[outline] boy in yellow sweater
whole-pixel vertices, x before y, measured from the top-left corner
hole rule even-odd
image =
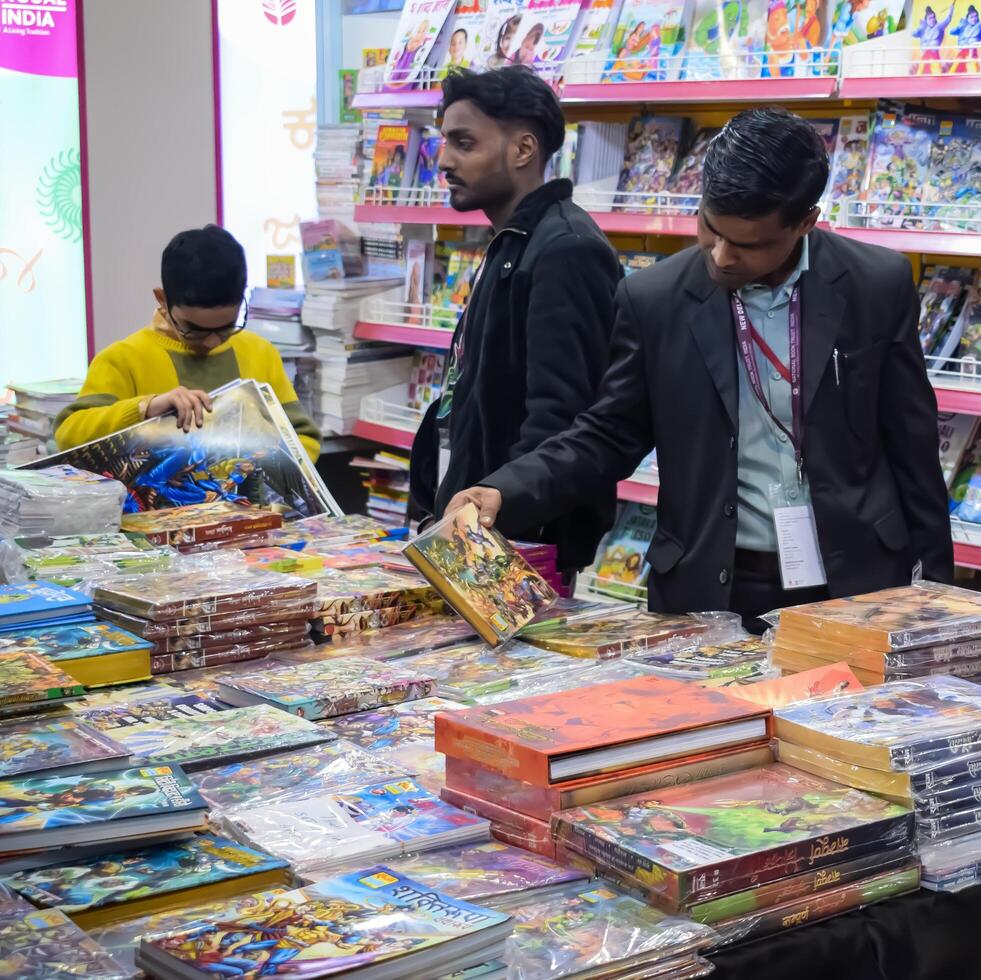
[[[187,432],[203,423],[204,414],[213,408],[207,392],[240,377],[270,384],[313,462],[320,454],[320,432],[302,408],[274,345],[246,329],[248,312],[245,302],[246,264],[243,247],[226,230],[210,225],[177,234],[164,250],[161,265],[161,287],[153,290],[158,306],[150,325],[107,347],[93,359],[78,398],[57,417],[55,438],[62,451],[116,432],[142,420],[174,413],[177,426]]]

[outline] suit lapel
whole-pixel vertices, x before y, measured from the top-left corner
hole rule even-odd
[[[811,270],[804,275],[801,288],[802,332],[803,411],[806,415],[823,377],[828,370],[833,370],[831,362],[846,304],[843,296],[832,285],[846,270],[835,261],[824,239],[828,233],[815,231],[811,233]]]
[[[714,286],[703,271],[709,289],[688,289],[702,301],[692,310],[688,325],[731,422],[734,431],[738,431],[738,390],[735,343],[731,312],[725,291]],[[699,255],[697,264],[704,270],[703,260]]]

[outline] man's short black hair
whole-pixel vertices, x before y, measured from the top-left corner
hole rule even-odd
[[[210,308],[235,305],[244,299],[247,277],[245,253],[238,241],[227,231],[213,224],[177,233],[164,249],[161,262],[161,284],[169,306],[180,306]]]
[[[441,115],[451,105],[458,101],[469,100],[485,114],[505,124],[512,121],[524,123],[536,134],[541,150],[541,164],[543,168],[551,157],[562,147],[565,137],[565,120],[557,97],[551,87],[528,67],[515,65],[479,73],[467,69],[451,71],[442,83]]]
[[[830,166],[825,142],[806,120],[782,108],[754,108],[740,113],[731,119],[712,141],[706,153],[703,169],[702,200],[713,213],[749,219],[755,219],[777,211],[784,225],[791,226],[803,221],[822,196],[828,180]]]

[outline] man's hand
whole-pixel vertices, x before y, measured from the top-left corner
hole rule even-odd
[[[155,396],[147,405],[146,418],[152,418],[175,412],[177,419],[177,427],[188,433],[192,426],[203,427],[204,411],[211,412],[214,405],[207,393],[201,390],[189,390],[181,385],[166,393]]]
[[[475,505],[480,513],[479,521],[484,527],[492,527],[503,505],[502,496],[498,490],[491,488],[478,486],[462,491],[454,496],[445,509],[445,514],[450,514],[469,504]]]

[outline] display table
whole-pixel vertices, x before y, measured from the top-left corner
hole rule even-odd
[[[981,885],[955,894],[939,894],[924,890],[777,936],[726,951],[710,957],[717,967],[712,980],[967,980],[981,976],[977,945],[981,937]]]

